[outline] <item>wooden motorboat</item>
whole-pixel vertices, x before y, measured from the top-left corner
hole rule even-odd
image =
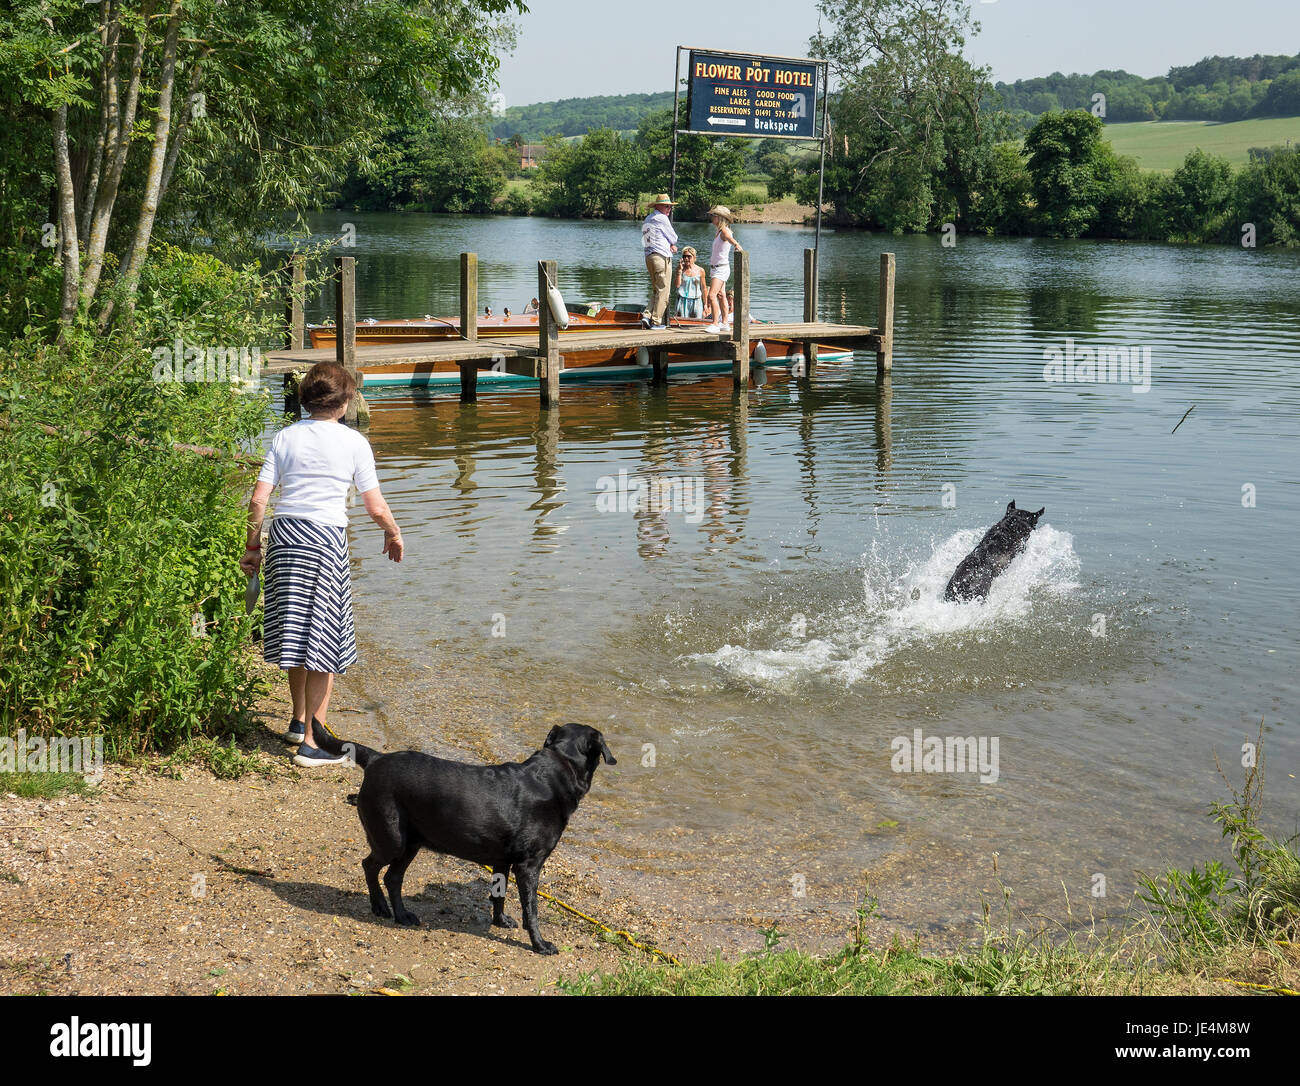
[[[619,329],[634,330],[641,328],[642,307],[634,305],[607,306],[594,304],[568,306],[569,326],[559,333],[564,359],[561,381],[648,378],[653,374],[645,348],[599,348],[584,352],[580,346],[583,335]],[[413,319],[358,320],[355,337],[358,346],[396,346],[459,338],[460,319],[427,316]],[[367,385],[459,386],[460,372],[455,361],[396,359],[392,361],[361,360],[358,366]],[[479,316],[476,325],[478,339],[526,339],[538,335],[537,313]],[[762,341],[768,368],[785,368],[803,361],[802,345],[788,340],[762,338],[763,321],[751,319],[751,360]],[[728,357],[710,358],[669,352],[669,375],[729,372],[732,364]],[[312,348],[334,347],[338,335],[333,324],[309,325],[307,331]],[[532,378],[485,368],[478,373],[479,384],[528,383]],[[852,358],[852,352],[841,347],[823,346],[818,349],[818,362],[839,363]],[[706,328],[708,320],[673,318],[671,328]]]

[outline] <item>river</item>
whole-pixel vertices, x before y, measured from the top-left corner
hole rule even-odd
[[[1000,908],[1004,884],[1017,910],[1060,918],[1119,913],[1141,872],[1226,856],[1206,804],[1227,795],[1214,761],[1239,785],[1243,744],[1265,732],[1267,826],[1289,834],[1300,820],[1296,558],[1300,526],[1300,253],[1107,242],[886,236],[826,230],[822,253],[821,317],[874,325],[879,252],[897,252],[897,316],[893,378],[879,382],[871,355],[819,372],[810,390],[783,378],[737,397],[726,378],[673,383],[665,395],[642,384],[563,385],[559,410],[541,413],[535,390],[485,390],[466,408],[452,395],[383,390],[370,394],[380,479],[408,545],[400,567],[379,559],[380,534],[353,509],[354,588],[363,659],[348,680],[367,715],[338,718],[387,746],[514,760],[537,748],[552,723],[581,720],[605,731],[619,765],[603,769],[561,847],[589,857],[626,892],[738,945],[756,945],[759,920],[827,932],[850,919],[867,871],[886,923],[952,940],[971,934],[984,898]],[[559,287],[570,302],[645,300],[637,224],[335,212],[313,220],[322,236],[355,227],[359,318],[455,314],[459,251],[479,253],[481,304],[518,309],[536,292],[536,259],[557,259]],[[1009,503],[1046,512],[1028,547],[982,604],[946,604],[942,588],[958,561]],[[762,318],[798,317],[805,228],[740,224],[736,233],[751,254],[753,311]],[[1044,362],[1098,348],[1125,348],[1135,366],[1125,381],[1045,381]],[[979,772],[931,772],[902,755],[919,738],[972,737],[985,757]],[[676,480],[687,500],[649,509],[601,500],[622,479]],[[450,683],[474,694],[453,727],[440,693]],[[684,223],[682,241],[706,249],[710,227]],[[308,319],[329,315],[325,297],[314,297]]]

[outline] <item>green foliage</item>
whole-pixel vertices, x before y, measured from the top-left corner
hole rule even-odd
[[[709,207],[732,200],[737,186],[743,178],[745,154],[742,140],[689,134],[679,135],[676,195],[678,218],[699,218],[705,216]],[[638,130],[637,141],[646,155],[641,192],[669,191],[672,171],[672,113],[670,109],[652,114],[644,120]]]
[[[341,205],[366,210],[415,210],[456,213],[489,213],[506,190],[508,151],[489,142],[482,116],[427,117],[411,128],[387,130],[382,146],[364,168],[354,163],[336,202]]]
[[[1227,161],[1194,149],[1162,188],[1164,224],[1170,240],[1195,241],[1223,240],[1228,230],[1234,193],[1231,167]]]
[[[1257,156],[1237,175],[1237,222],[1254,223],[1258,233],[1257,242],[1261,245],[1279,245],[1292,247],[1300,244],[1300,149],[1281,149],[1264,156]]]
[[[70,793],[77,794],[85,794],[90,790],[83,775],[72,773],[28,772],[18,773],[0,773],[0,793],[11,793],[21,798],[49,799]]]
[[[973,192],[967,223],[971,229],[988,234],[1022,234],[1030,232],[1032,211],[1031,182],[1019,142],[1004,142],[992,145],[983,161],[978,183]]]
[[[794,160],[781,150],[763,155],[760,163],[761,167],[769,176],[767,191],[768,199],[779,200],[795,192],[796,169]]]
[[[1115,158],[1101,137],[1102,121],[1082,109],[1067,112],[1045,114],[1026,137],[1025,144],[1039,230],[1051,236],[1078,237],[1086,233],[1097,221]]]
[[[548,154],[540,163],[537,185],[537,209],[543,213],[561,216],[615,218],[624,213],[619,205],[635,203],[645,169],[645,155],[634,141],[624,139],[611,129],[595,129],[577,142],[566,143],[554,138],[548,142]]]
[[[261,435],[267,400],[226,383],[179,383],[154,381],[156,349],[172,349],[178,336],[189,346],[253,347],[268,334],[267,285],[254,268],[232,269],[206,255],[193,256],[163,247],[148,264],[133,330],[104,337],[75,325],[55,347],[36,332],[16,339],[0,351],[0,466],[10,494],[0,524],[0,728],[52,734],[103,734],[115,751],[144,750],[223,726],[247,706],[255,689],[248,651],[252,621],[244,612],[244,579],[235,565],[243,543],[247,469],[238,459]],[[212,446],[215,456],[173,448],[176,442]]]
[[[493,126],[492,133],[498,140],[518,136],[529,142],[540,142],[551,136],[567,137],[582,136],[593,130],[605,128],[624,133],[636,130],[650,113],[672,108],[673,94],[669,92],[574,98],[507,108]]]
[[[969,7],[957,0],[819,0],[818,11],[831,26],[811,41],[812,50],[830,59],[843,87],[830,105],[833,157],[827,168],[825,194],[840,221],[878,227],[895,232],[921,231],[962,219],[970,209],[978,182],[981,135],[980,101],[988,89],[987,70],[974,68],[962,57],[967,35],[979,28],[971,21]],[[816,177],[810,173],[796,186],[800,201],[816,201]]]

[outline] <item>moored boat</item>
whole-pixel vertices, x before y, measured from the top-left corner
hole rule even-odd
[[[580,346],[583,336],[614,330],[634,331],[641,328],[641,307],[640,306],[568,305],[569,327],[559,332],[563,351],[562,381],[648,378],[653,374],[646,348],[602,346],[585,352]],[[355,329],[358,346],[398,346],[459,338],[460,319],[427,316],[415,319],[359,320]],[[460,369],[454,361],[394,358],[392,362],[369,359],[358,363],[366,385],[460,386]],[[525,340],[538,334],[537,314],[504,314],[478,317],[475,330],[479,340]],[[751,360],[762,341],[768,368],[786,368],[804,361],[802,345],[788,340],[762,338],[763,321],[751,318]],[[668,375],[706,374],[730,371],[732,364],[728,357],[711,358],[669,351]],[[309,325],[307,330],[312,348],[334,347],[338,335],[333,324]],[[480,384],[520,384],[535,379],[483,367],[476,378]],[[837,363],[851,359],[852,351],[825,345],[818,350],[818,362]],[[673,329],[706,329],[707,320],[676,318],[670,323]]]

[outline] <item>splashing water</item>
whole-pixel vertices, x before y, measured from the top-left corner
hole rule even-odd
[[[793,693],[811,680],[847,689],[864,680],[896,687],[906,674],[904,685],[948,685],[955,676],[964,686],[991,680],[1017,685],[1024,677],[1007,674],[1009,655],[1013,672],[1079,636],[1078,620],[1051,606],[1077,590],[1080,564],[1070,534],[1042,524],[1031,536],[1027,547],[996,580],[986,601],[947,602],[942,594],[956,566],[981,538],[984,529],[959,531],[931,548],[931,553],[920,560],[887,554],[877,539],[864,559],[860,597],[833,603],[820,614],[792,620],[789,612],[761,614],[744,623],[741,631],[749,644],[726,644],[714,651],[680,656],[679,661],[709,668],[733,680],[775,692]]]

